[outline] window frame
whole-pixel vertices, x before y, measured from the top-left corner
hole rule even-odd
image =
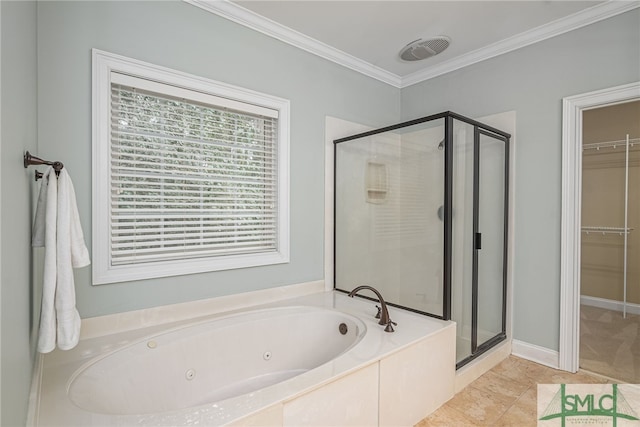
[[[224,270],[288,263],[290,258],[289,225],[289,154],[290,104],[288,100],[137,60],[96,49],[92,49],[92,220],[92,284],[97,285]],[[223,255],[199,258],[151,262],[129,265],[112,265],[110,248],[111,220],[110,208],[111,180],[110,172],[111,72],[128,75],[181,89],[199,92],[234,103],[240,103],[278,111],[277,173],[278,179],[278,194],[276,211],[278,216],[277,250],[258,253]]]

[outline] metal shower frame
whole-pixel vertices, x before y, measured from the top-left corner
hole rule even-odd
[[[453,224],[452,218],[453,206],[453,176],[454,168],[453,137],[454,119],[474,126],[473,229],[472,303],[472,317],[471,356],[457,363],[456,370],[473,360],[506,338],[507,265],[508,245],[509,181],[509,150],[510,134],[475,120],[450,111],[439,113],[334,140],[334,198],[333,261],[336,266],[336,210],[337,194],[336,190],[337,158],[337,146],[342,143],[436,120],[444,119],[445,152],[444,167],[444,259],[442,316],[386,301],[388,305],[444,320],[450,320],[452,312],[452,272]],[[478,230],[479,214],[478,210],[479,202],[480,136],[483,135],[503,141],[505,145],[504,185],[504,219],[502,309],[502,331],[478,346],[477,337],[478,289],[478,251],[481,247],[481,234]],[[334,290],[347,293],[350,291],[336,288],[336,270],[334,266],[333,278]],[[376,301],[374,298],[362,296],[362,297]]]

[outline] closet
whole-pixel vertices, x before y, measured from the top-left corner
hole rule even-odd
[[[624,196],[624,203],[619,203],[618,210],[622,205],[622,226],[598,225],[582,225],[582,232],[589,236],[590,232],[596,236],[618,235],[623,237],[621,238],[622,246],[622,270],[623,274],[622,287],[622,309],[623,317],[626,318],[628,277],[628,268],[629,234],[635,229],[629,227],[629,165],[630,149],[632,149],[640,142],[640,138],[630,138],[628,133],[624,139],[585,144],[583,146],[583,151],[595,150],[594,155],[607,155],[613,163],[608,163],[596,158],[590,165],[595,169],[599,166],[616,168],[619,159],[624,151],[623,167],[624,183],[619,186],[614,177],[605,181],[606,186],[599,186],[606,191],[616,191],[616,187],[622,187]],[[621,215],[608,215],[609,212],[616,212],[615,206],[608,206],[605,213],[608,217],[608,221],[614,221]],[[620,152],[610,151],[612,150],[620,150]],[[590,194],[591,198],[597,194]]]
[[[640,101],[636,101],[584,111],[583,118],[581,273],[581,302],[580,367],[619,380],[638,382],[640,376],[640,277]]]

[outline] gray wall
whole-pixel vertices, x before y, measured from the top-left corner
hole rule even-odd
[[[567,96],[640,79],[638,35],[640,11],[634,11],[400,91],[181,2],[32,2],[0,2],[2,26],[2,155],[1,229],[2,425],[24,425],[34,348],[32,330],[36,324],[40,284],[31,271],[40,264],[28,245],[34,193],[33,170],[25,171],[19,162],[25,149],[44,157],[63,161],[73,178],[88,246],[91,242],[91,48],[96,48],[290,99],[292,111],[291,142],[291,258],[290,264],[92,287],[89,267],[76,272],[77,303],[82,318],[308,281],[323,279],[324,121],[325,114],[377,127],[410,118],[450,109],[473,117],[516,109],[518,124],[516,223],[517,242],[515,265],[515,338],[557,350],[558,344],[561,98]]]
[[[42,252],[30,249],[31,222],[38,185],[33,182],[33,167],[26,171],[20,162],[26,149],[41,157],[63,161],[73,178],[87,244],[91,242],[91,48],[97,48],[232,84],[291,99],[291,260],[290,264],[93,287],[89,267],[76,271],[77,305],[82,318],[315,280],[323,279],[324,169],[324,126],[326,114],[374,126],[398,122],[400,115],[400,94],[398,90],[242,27],[182,2],[3,2],[1,6],[2,103],[1,234],[1,317],[1,426],[24,425],[35,350],[35,341],[41,292]]]
[[[33,362],[35,354],[32,330],[34,311],[32,280],[32,261],[30,244],[32,199],[30,194],[35,188],[33,181],[33,171],[27,172],[20,163],[25,150],[35,151],[37,146],[36,42],[36,4],[32,2],[4,2],[0,3],[1,13],[1,70],[2,154],[0,171],[1,177],[1,250],[1,338],[1,426],[24,426]]]
[[[77,306],[82,318],[303,282],[323,279],[324,175],[324,116],[329,115],[369,125],[378,126],[398,122],[400,115],[400,91],[394,88],[206,12],[183,2],[39,2],[38,7],[38,69],[39,155],[63,161],[74,182],[86,241],[90,245],[91,213],[91,48],[96,48],[289,99],[291,103],[291,259],[289,264],[97,286],[91,286],[90,266],[76,271]]]
[[[515,109],[517,117],[515,212],[514,307],[514,338],[555,350],[559,348],[561,178],[561,102],[564,97],[628,83],[640,80],[640,11],[635,10],[545,41],[403,89],[402,94],[402,118],[409,119],[445,110],[451,110],[470,117],[477,117]]]

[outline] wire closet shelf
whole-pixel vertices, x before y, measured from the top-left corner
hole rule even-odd
[[[614,234],[623,235],[623,233],[629,233],[635,229],[632,228],[614,227],[592,226],[584,226],[580,229],[587,234],[593,233],[610,234]]]
[[[581,231],[586,234],[595,233],[593,234],[601,233],[602,235],[613,234],[617,234],[624,237],[623,282],[623,318],[626,318],[627,306],[627,288],[628,246],[628,235],[634,230],[628,226],[629,177],[629,153],[630,149],[637,145],[640,146],[640,138],[630,138],[627,133],[625,140],[617,140],[586,144],[583,145],[583,151],[592,150],[600,151],[602,149],[616,149],[619,147],[625,149],[625,159],[624,206],[624,227],[594,226],[582,226]]]
[[[607,148],[611,148],[613,149],[626,147],[627,142],[626,138],[622,140],[606,141],[602,142],[592,143],[583,145],[583,151],[591,150],[595,150],[599,151],[600,149]],[[629,141],[629,148],[633,148],[637,145],[640,146],[640,138],[630,138]]]

